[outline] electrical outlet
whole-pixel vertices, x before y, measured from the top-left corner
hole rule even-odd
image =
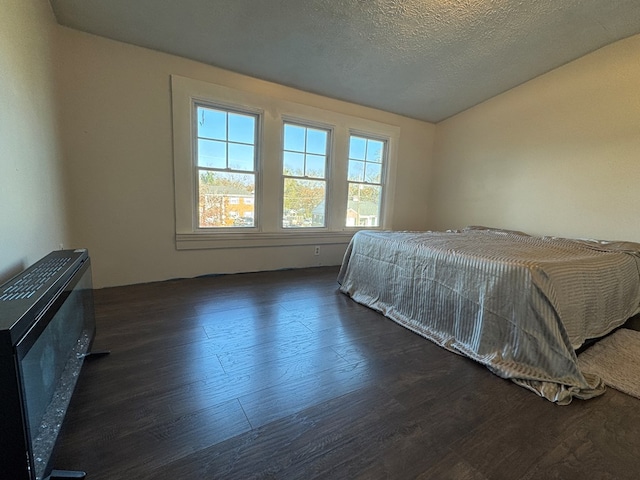
[[[319,246],[315,246],[314,251],[314,255],[316,256],[320,255],[320,248]]]

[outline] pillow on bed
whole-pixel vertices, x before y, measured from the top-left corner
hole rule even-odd
[[[602,250],[615,251],[622,251],[640,253],[640,243],[629,241],[615,241],[595,239],[583,238],[578,239],[552,236],[545,236],[539,238],[548,239],[562,239],[589,245]],[[451,230],[450,232],[482,231],[486,231],[491,233],[506,234],[512,234],[530,237],[531,235],[521,231],[495,228],[477,225],[473,225],[465,227],[461,230]]]
[[[576,241],[592,245],[595,245],[603,249],[616,251],[635,252],[640,252],[640,243],[629,241],[615,241],[592,239],[577,239]]]
[[[475,225],[465,227],[461,230],[462,232],[478,230],[482,230],[492,232],[494,233],[513,234],[524,236],[531,236],[524,232],[514,230],[494,228],[490,227]]]

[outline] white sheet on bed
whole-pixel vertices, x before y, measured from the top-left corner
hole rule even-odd
[[[586,339],[599,337],[609,332],[640,311],[640,245],[631,243],[602,242],[536,237],[505,231],[480,229],[451,232],[391,232],[359,231],[353,238],[347,250],[339,275],[340,290],[359,302],[377,310],[398,323],[450,350],[467,356],[487,366],[496,374],[508,378],[550,400],[564,405],[574,397],[587,398],[603,393],[605,387],[599,378],[580,373],[575,351]]]

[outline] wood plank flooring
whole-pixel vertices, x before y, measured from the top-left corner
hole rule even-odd
[[[318,268],[188,279],[95,290],[98,333],[93,348],[112,350],[111,356],[86,361],[61,434],[55,469],[85,469],[88,480],[155,479],[462,479],[640,479],[640,401],[609,388],[602,397],[561,407],[491,373],[479,364],[443,349],[337,292],[337,267]]]

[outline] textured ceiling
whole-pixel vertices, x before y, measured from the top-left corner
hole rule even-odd
[[[640,0],[179,0],[50,0],[57,20],[62,25],[125,42],[185,57],[284,85],[432,122],[437,122],[605,45],[640,32]]]

